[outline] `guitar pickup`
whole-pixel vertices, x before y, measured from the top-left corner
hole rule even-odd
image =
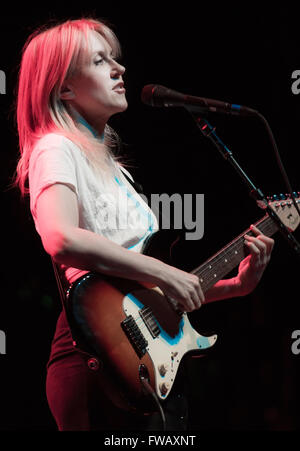
[[[133,315],[129,315],[121,322],[121,326],[126,335],[138,356],[140,359],[144,356],[147,351],[148,342],[147,341],[137,325],[135,321],[132,316]]]
[[[145,307],[139,311],[139,313],[145,324],[151,334],[153,338],[155,338],[160,334],[160,330],[152,313],[148,307]]]

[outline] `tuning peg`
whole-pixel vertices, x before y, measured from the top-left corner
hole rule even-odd
[[[286,195],[282,193],[279,195],[279,199],[282,200],[286,200]]]

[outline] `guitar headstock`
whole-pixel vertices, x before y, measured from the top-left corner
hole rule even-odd
[[[281,194],[279,195],[275,195],[267,198],[269,206],[273,209],[282,222],[291,232],[295,230],[298,226],[300,222],[300,217],[296,209],[290,194]],[[293,196],[300,210],[300,192],[294,192]]]

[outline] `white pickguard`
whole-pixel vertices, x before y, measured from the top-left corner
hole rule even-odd
[[[126,316],[132,315],[148,343],[147,351],[152,361],[155,375],[155,387],[157,395],[160,399],[166,399],[170,392],[176,377],[177,371],[182,358],[188,352],[192,350],[201,350],[206,349],[214,345],[217,339],[217,335],[206,337],[199,334],[193,328],[190,323],[186,313],[183,314],[180,324],[180,332],[174,337],[170,337],[164,330],[160,328],[161,332],[155,339],[151,334],[140,315],[139,312],[144,306],[139,300],[129,293],[123,300],[123,308]]]

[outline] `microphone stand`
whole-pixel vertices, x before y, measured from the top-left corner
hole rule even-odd
[[[194,112],[193,112],[188,109],[192,116],[195,120],[198,127],[204,136],[212,141],[226,161],[227,161],[232,165],[250,190],[250,196],[254,198],[260,206],[266,210],[271,218],[277,225],[282,235],[300,258],[300,245],[291,232],[286,227],[269,204],[261,189],[257,188],[237,162],[233,156],[232,152],[228,148],[217,135],[214,127],[205,119],[204,119]]]

